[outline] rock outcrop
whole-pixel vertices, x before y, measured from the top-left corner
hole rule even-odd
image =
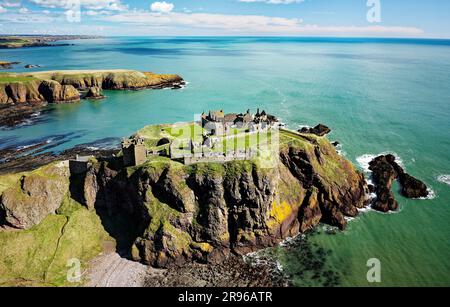
[[[117,239],[121,253],[129,253],[134,260],[157,267],[169,267],[189,262],[219,262],[231,254],[245,254],[263,247],[273,246],[282,240],[310,230],[322,222],[345,230],[347,223],[346,218],[358,216],[358,209],[369,205],[368,189],[363,174],[355,170],[352,164],[337,154],[336,150],[328,140],[312,135],[307,136],[288,134],[281,138],[279,157],[271,167],[262,166],[258,160],[184,165],[166,158],[160,158],[135,168],[123,168],[119,161],[111,160],[93,163],[85,175],[74,175],[68,180],[67,170],[53,167],[45,167],[23,177],[18,184],[6,190],[2,195],[0,208],[1,224],[21,229],[27,229],[37,224],[47,215],[58,209],[70,186],[70,195],[92,211],[96,211],[110,234]]]
[[[115,90],[137,90],[149,88],[153,89],[174,88],[175,86],[184,84],[183,79],[177,75],[162,75],[146,72],[119,70],[113,70],[111,71],[68,71],[40,72],[24,74],[8,74],[3,82],[0,79],[0,104],[32,103],[36,104],[48,102],[73,102],[79,100],[81,96],[79,91],[86,90],[89,92],[94,91],[90,97],[95,97],[100,89]]]
[[[53,81],[43,81],[39,87],[39,91],[45,100],[50,103],[75,102],[80,101],[80,93],[71,85],[62,85],[58,82],[51,80]]]
[[[373,181],[375,185],[374,190],[377,196],[372,206],[376,210],[384,212],[395,211],[398,209],[398,203],[395,199],[392,189],[393,182],[398,179],[401,186],[401,191],[402,195],[408,198],[420,198],[427,197],[429,194],[427,187],[423,182],[405,173],[403,169],[396,161],[395,155],[383,155],[376,158],[370,162],[370,169],[373,173]]]
[[[322,137],[330,133],[331,131],[332,130],[328,127],[322,124],[320,124],[313,128],[304,127],[298,131],[301,133],[306,134],[314,134],[318,136]]]
[[[14,65],[20,64],[20,62],[10,62],[0,61],[0,70],[12,69]]]
[[[34,226],[39,224],[44,218],[53,213],[61,206],[63,199],[67,194],[69,190],[69,178],[70,176],[68,166],[61,163],[51,165],[47,166],[37,171],[22,176],[18,184],[16,184],[5,190],[0,197],[0,225],[4,225],[19,229],[29,229]]]
[[[112,71],[68,71],[40,72],[24,74],[7,73],[0,78],[0,126],[5,126],[12,127],[25,121],[31,117],[35,109],[44,106],[48,103],[70,103],[79,101],[81,98],[86,99],[103,99],[102,89],[115,90],[132,90],[169,88],[174,89],[182,88],[185,83],[181,77],[177,75],[160,75],[147,72],[143,73],[136,71],[114,70]],[[81,92],[88,92],[81,96]]]
[[[24,66],[24,68],[29,69],[35,68],[39,68],[42,66],[38,65],[32,64],[28,64]]]
[[[84,97],[84,99],[93,99],[91,100],[101,99],[105,98],[105,97],[102,92],[102,89],[99,87],[89,87]]]

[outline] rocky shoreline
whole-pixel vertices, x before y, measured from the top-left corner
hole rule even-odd
[[[243,286],[289,286],[282,277],[272,274],[270,266],[255,266],[243,261],[242,256],[278,244],[288,238],[307,233],[323,223],[342,230],[346,229],[349,218],[357,218],[360,210],[370,205],[376,210],[385,212],[398,209],[391,191],[393,179],[398,178],[403,188],[403,195],[412,198],[422,197],[427,189],[425,185],[404,172],[391,156],[380,157],[371,162],[375,186],[367,186],[365,175],[355,169],[351,163],[338,154],[334,146],[324,137],[316,136],[329,128],[303,133],[281,130],[278,163],[271,168],[261,168],[256,160],[185,165],[167,158],[157,157],[138,167],[124,167],[119,149],[93,150],[88,146],[81,146],[59,154],[39,153],[44,143],[21,149],[4,149],[1,153],[5,160],[0,163],[0,224],[4,230],[0,230],[0,242],[9,230],[20,233],[34,231],[55,214],[58,218],[63,213],[69,222],[74,220],[73,209],[67,210],[68,203],[80,214],[87,214],[98,220],[95,227],[97,234],[106,232],[115,243],[116,252],[125,258],[151,267],[165,270],[163,275],[146,277],[145,286],[225,286],[232,284]],[[71,173],[69,165],[61,162],[73,159],[78,155],[92,156],[83,172]],[[335,275],[324,272],[324,283],[335,284]],[[315,262],[306,261],[303,265],[314,273]],[[378,198],[370,199],[370,192],[377,192]],[[155,127],[145,127],[144,131],[153,131]],[[319,251],[318,256],[323,257],[323,252]]]
[[[34,36],[28,35],[9,35],[7,36],[0,36],[0,49],[16,49],[20,48],[43,47],[47,47],[68,46],[73,45],[65,43],[55,44],[55,42],[60,41],[72,40],[85,39],[93,39],[100,38],[96,36],[76,35],[57,35],[53,36],[43,35],[38,35]]]
[[[20,74],[8,73],[0,75],[0,126],[14,127],[28,120],[41,108],[49,104],[78,102],[82,99],[100,99],[104,98],[103,90],[128,90],[161,89],[167,88],[180,89],[185,85],[185,81],[178,75],[163,75],[145,72],[122,70],[112,70],[108,71],[65,71],[24,73]]]

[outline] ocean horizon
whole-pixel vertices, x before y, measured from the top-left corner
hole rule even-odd
[[[392,153],[399,159],[408,173],[423,180],[431,190],[429,199],[413,200],[402,197],[396,185],[395,194],[401,208],[398,212],[386,215],[366,209],[341,232],[323,225],[316,231],[285,246],[276,247],[266,251],[296,286],[323,286],[329,279],[313,278],[314,270],[298,273],[298,267],[305,267],[305,254],[300,251],[306,248],[314,255],[324,255],[322,266],[332,277],[333,286],[373,286],[366,278],[368,259],[377,258],[383,263],[382,286],[450,286],[450,167],[450,39],[397,38],[228,36],[126,37],[113,36],[87,40],[64,41],[68,46],[26,48],[14,50],[0,50],[0,58],[5,61],[16,61],[41,66],[29,70],[20,65],[9,71],[20,72],[67,70],[124,69],[179,74],[188,82],[182,90],[105,91],[106,99],[48,106],[27,123],[15,128],[0,128],[0,149],[26,147],[41,142],[49,142],[46,151],[60,152],[81,144],[102,147],[113,146],[146,125],[192,121],[195,115],[209,110],[222,109],[228,112],[262,109],[277,116],[292,130],[324,123],[332,129],[329,139],[341,143],[340,152],[369,177],[367,162],[381,153]]]

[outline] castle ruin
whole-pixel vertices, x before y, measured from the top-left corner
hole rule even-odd
[[[141,165],[147,161],[148,153],[143,139],[138,137],[134,137],[130,139],[123,139],[122,144],[123,160],[124,166],[128,167]]]

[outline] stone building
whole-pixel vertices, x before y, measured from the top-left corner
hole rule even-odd
[[[132,137],[134,138],[122,140],[122,144],[123,160],[124,166],[128,167],[141,165],[147,161],[148,153],[143,139],[136,137]]]
[[[259,108],[256,114],[252,115],[249,109],[245,114],[234,114],[236,113],[225,114],[223,110],[217,111],[210,111],[208,114],[202,113],[202,126],[206,131],[209,134],[213,136],[220,136],[228,134],[231,127],[235,127],[239,129],[247,129],[251,132],[264,130],[273,127],[278,121],[276,117],[268,114],[263,110],[261,113]]]
[[[95,157],[91,156],[81,156],[77,155],[75,160],[70,160],[69,163],[70,175],[78,175],[85,174],[88,170],[91,165],[91,160]]]

